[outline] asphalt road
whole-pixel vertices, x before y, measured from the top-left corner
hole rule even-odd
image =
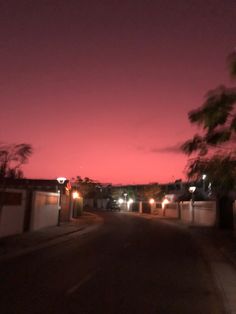
[[[122,213],[103,213],[104,225],[96,231],[68,239],[68,241],[46,248],[0,263],[0,313],[18,314],[77,313],[111,314],[136,313],[148,314],[157,313],[189,313],[193,314],[224,313],[221,300],[208,266],[201,254],[200,250],[187,230],[168,223],[163,220],[154,220],[137,217]]]

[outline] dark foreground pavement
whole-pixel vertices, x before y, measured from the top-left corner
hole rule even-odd
[[[7,260],[14,257],[18,256],[46,247],[51,246],[60,242],[68,241],[68,237],[72,237],[78,234],[88,233],[93,230],[102,225],[103,219],[97,215],[90,212],[85,212],[78,219],[74,219],[70,222],[62,223],[58,226],[55,226],[41,229],[37,231],[25,233],[18,235],[0,238],[0,260]]]
[[[148,219],[132,215],[120,213],[106,213],[101,215],[104,224],[90,232],[74,232],[72,238],[69,234],[66,241],[60,241],[50,246],[44,246],[20,255],[0,261],[0,294],[1,314],[34,313],[120,313],[192,313],[224,313],[221,292],[215,284],[215,278],[207,261],[203,256],[198,243],[189,229],[158,219]]]

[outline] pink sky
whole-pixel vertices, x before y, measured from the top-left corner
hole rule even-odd
[[[196,130],[188,123],[187,112],[202,104],[206,92],[220,84],[229,84],[226,65],[226,56],[235,47],[236,5],[234,0],[224,2],[219,0],[205,1],[138,1],[94,1],[65,1],[59,0],[33,2],[35,1],[9,1],[0,4],[1,38],[0,81],[1,125],[0,142],[14,143],[25,142],[33,144],[34,153],[29,162],[24,168],[25,176],[32,178],[55,178],[62,175],[70,178],[78,175],[91,177],[102,182],[121,183],[133,183],[166,182],[185,177],[183,172],[187,161],[186,156],[175,151],[176,146],[193,135]]]

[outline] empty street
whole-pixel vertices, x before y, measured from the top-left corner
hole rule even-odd
[[[216,287],[209,267],[188,229],[163,219],[155,219],[127,213],[100,213],[104,223],[97,229],[88,233],[76,233],[71,237],[65,237],[65,241],[4,261],[0,262],[0,294],[1,314],[66,313],[92,313],[96,314],[125,313],[189,313],[193,314],[224,313],[220,295]]]

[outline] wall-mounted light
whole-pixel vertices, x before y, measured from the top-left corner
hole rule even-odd
[[[123,204],[124,202],[125,201],[121,198],[119,198],[118,201],[119,204]]]
[[[149,203],[152,204],[156,203],[155,202],[155,201],[152,197],[150,200],[149,198]]]
[[[78,191],[74,191],[73,193],[72,191],[72,197],[75,201],[75,199],[79,199],[80,197],[79,192]]]

